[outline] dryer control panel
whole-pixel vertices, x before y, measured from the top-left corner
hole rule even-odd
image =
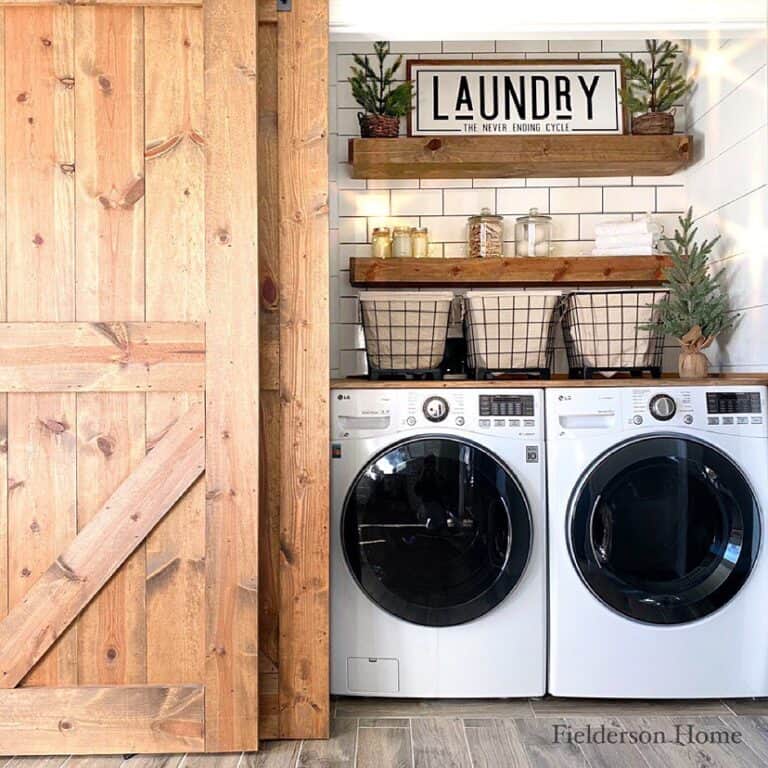
[[[655,387],[632,388],[552,389],[547,392],[548,411],[547,418],[554,435],[575,437],[589,430],[662,431],[666,428],[695,429],[726,434],[737,434],[753,437],[768,436],[768,392],[764,387],[754,386],[682,387],[678,386]]]

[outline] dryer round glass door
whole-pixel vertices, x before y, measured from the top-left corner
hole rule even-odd
[[[428,626],[444,626],[460,624],[478,618],[503,600],[520,580],[529,557],[533,528],[528,503],[517,481],[500,460],[473,443],[445,437],[424,437],[396,444],[372,460],[357,477],[346,498],[341,527],[343,547],[350,571],[364,592],[384,610],[407,621]]]
[[[604,455],[586,472],[571,499],[568,529],[572,559],[583,581],[596,597],[620,614],[652,624],[677,624],[695,621],[723,607],[745,583],[757,557],[760,535],[759,506],[747,479],[727,456],[710,446],[690,438],[650,436],[623,445]]]

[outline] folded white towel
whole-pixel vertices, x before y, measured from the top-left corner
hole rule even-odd
[[[635,247],[640,248],[654,245],[658,237],[656,233],[647,232],[649,233],[635,233],[624,235],[605,236],[601,235],[597,236],[596,241],[596,247],[600,249],[615,248],[630,248]]]
[[[596,248],[592,250],[592,256],[610,256],[653,255],[658,252],[654,247],[649,246],[629,248],[625,247],[615,248]]]
[[[648,217],[633,221],[616,221],[600,223],[595,226],[595,232],[597,236],[615,236],[633,234],[656,233],[661,231],[661,226]]]

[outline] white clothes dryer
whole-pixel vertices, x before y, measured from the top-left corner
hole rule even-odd
[[[766,424],[766,388],[725,384],[717,386],[555,388],[546,391],[548,458],[550,574],[550,627],[549,692],[558,696],[624,698],[704,698],[765,696],[768,692],[768,560],[760,541],[765,535],[765,507],[768,502],[768,434]]]

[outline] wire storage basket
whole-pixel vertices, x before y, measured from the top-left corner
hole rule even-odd
[[[446,340],[453,298],[453,292],[391,292],[369,291],[359,295],[370,378],[375,379],[383,377],[440,379],[443,375],[442,367],[446,349]]]
[[[660,290],[623,290],[619,291],[580,291],[569,294],[565,300],[562,318],[563,333],[568,361],[570,378],[590,378],[596,373],[626,372],[635,377],[641,376],[643,372],[649,372],[654,379],[661,377],[664,335],[658,323],[658,311],[653,306],[667,299],[668,292]]]
[[[498,375],[525,374],[546,379],[551,378],[554,347],[554,336],[562,296],[560,291],[515,291],[497,292],[471,291],[465,295],[465,329],[468,345],[468,367],[476,379],[490,378]]]

